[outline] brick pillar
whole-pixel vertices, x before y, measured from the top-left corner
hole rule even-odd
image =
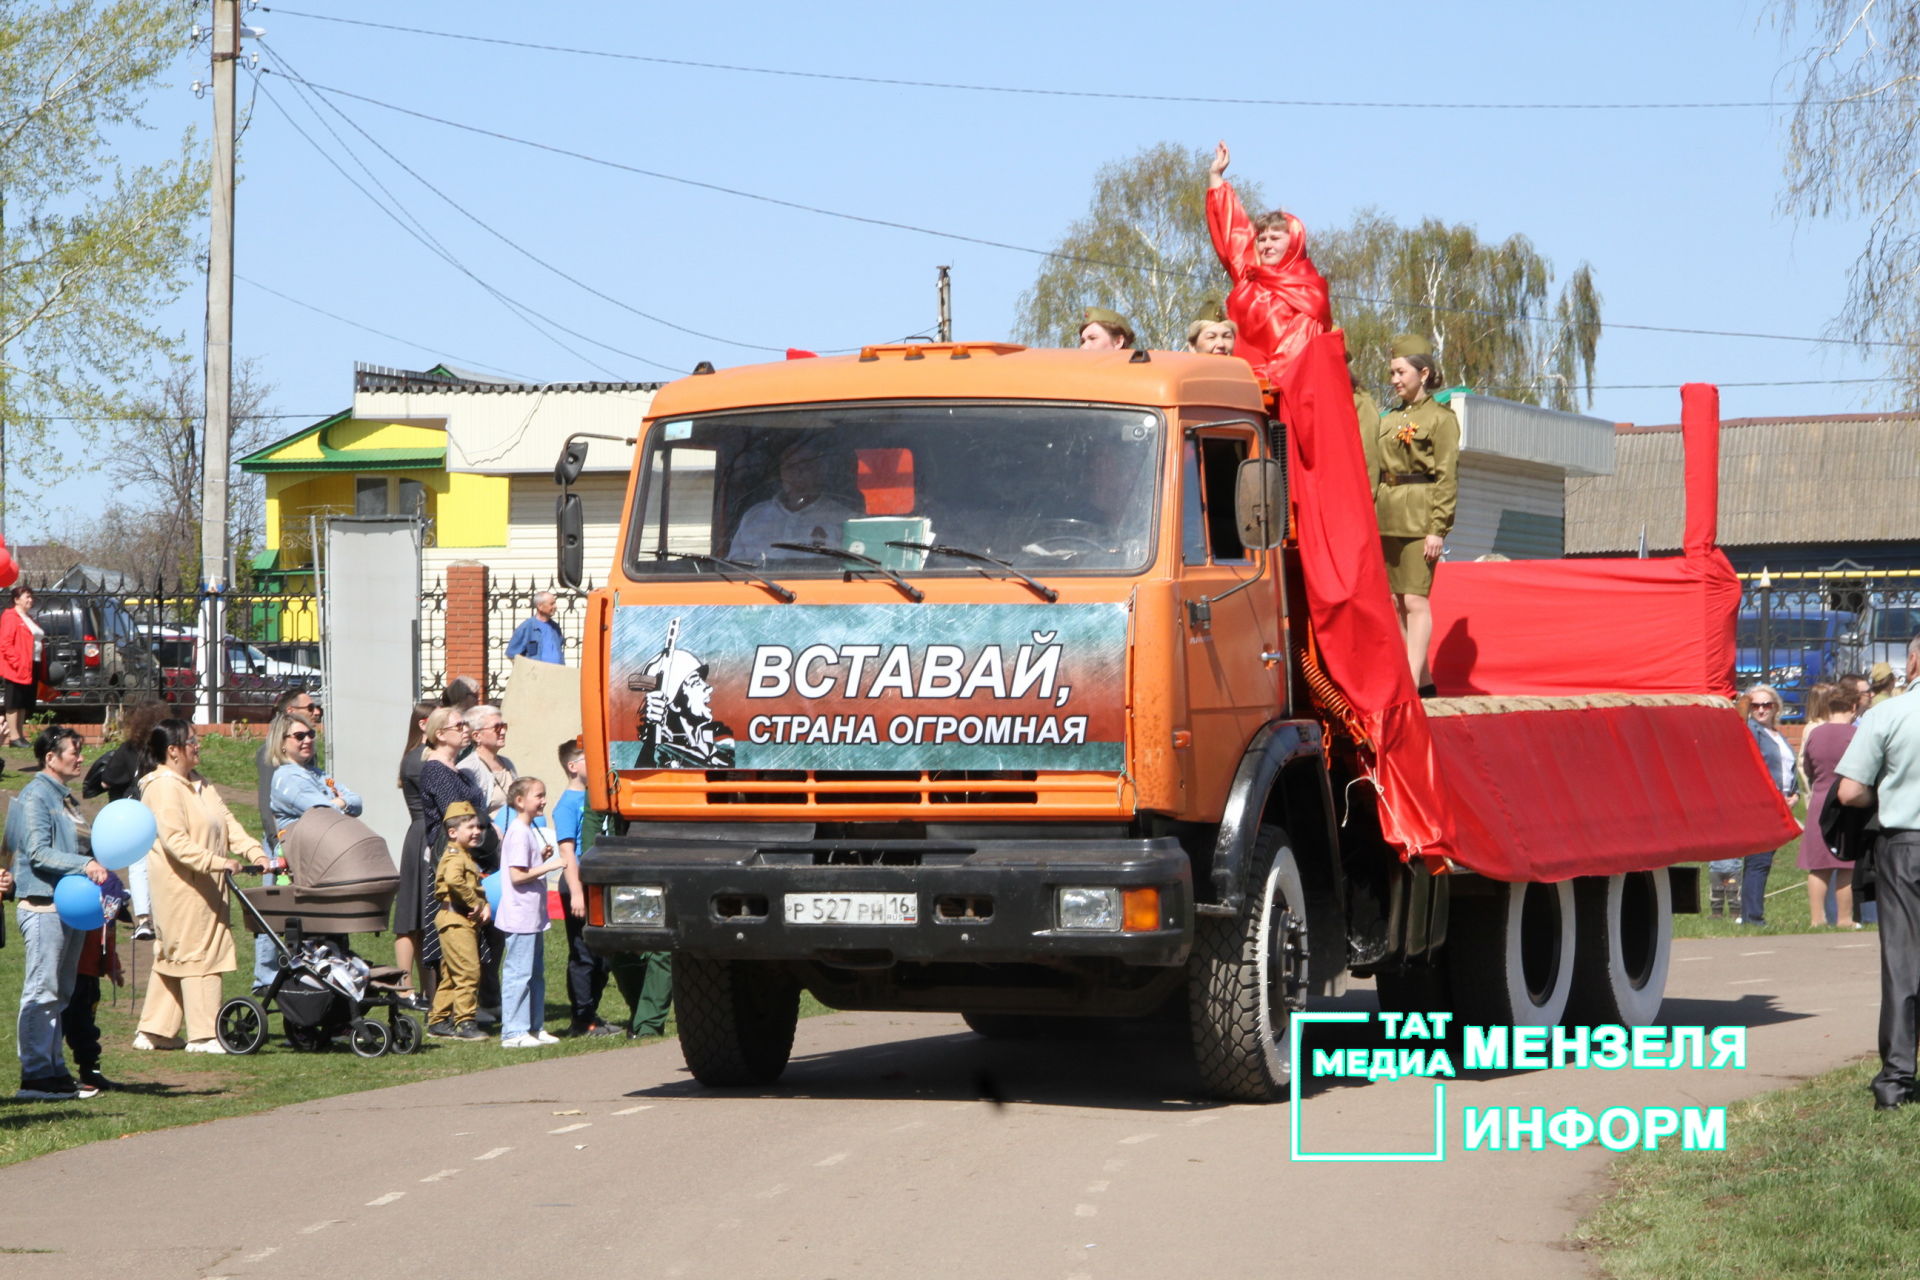
[[[452,564],[446,571],[445,666],[447,682],[464,675],[480,686],[482,702],[488,699],[487,683],[490,649],[487,608],[489,568],[483,563],[468,561]]]

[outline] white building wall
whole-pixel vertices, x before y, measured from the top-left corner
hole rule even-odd
[[[1514,559],[1558,555],[1562,546],[1543,543],[1549,529],[1564,527],[1564,474],[1559,468],[1464,451],[1461,458],[1459,492],[1454,529],[1448,540],[1448,559],[1465,562],[1498,550]],[[1507,538],[1500,541],[1503,515],[1507,515]]]

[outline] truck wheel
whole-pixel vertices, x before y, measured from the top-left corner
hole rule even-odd
[[[1581,877],[1574,885],[1577,931],[1574,985],[1570,1007],[1573,1022],[1589,1025],[1613,1024],[1635,1026],[1653,1024],[1662,1005],[1671,957],[1671,883],[1664,869],[1601,877]]]
[[[1284,831],[1265,825],[1260,831],[1247,867],[1242,909],[1237,917],[1199,916],[1195,921],[1195,940],[1189,963],[1189,992],[1193,1053],[1203,1087],[1211,1094],[1233,1101],[1268,1102],[1284,1096],[1290,1082],[1290,1013],[1306,1008],[1309,951],[1304,887]]]
[[[672,996],[684,1060],[697,1080],[712,1087],[771,1083],[781,1075],[790,1057],[798,1015],[799,988],[789,975],[774,966],[752,962],[730,961],[675,954],[672,973]]]
[[[1575,948],[1575,913],[1572,881],[1553,883],[1496,883],[1493,895],[1454,897],[1446,947],[1448,977],[1459,1022],[1474,1025],[1555,1026],[1565,1018],[1573,985]]]

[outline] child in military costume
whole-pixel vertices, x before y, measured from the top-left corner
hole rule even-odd
[[[479,867],[470,853],[485,841],[486,829],[471,802],[458,801],[448,806],[443,820],[448,842],[435,871],[435,896],[442,905],[434,919],[441,947],[440,973],[427,1031],[437,1037],[472,1040],[487,1038],[476,1024],[477,996],[482,967],[477,930],[491,918]]]
[[[1435,569],[1454,521],[1457,497],[1460,427],[1452,410],[1436,402],[1429,393],[1442,384],[1428,341],[1420,336],[1404,334],[1393,339],[1391,373],[1397,404],[1378,419],[1368,460],[1377,466],[1374,478],[1375,503],[1390,587],[1405,640],[1409,664],[1422,697],[1435,693],[1427,655],[1433,625],[1428,603]]]

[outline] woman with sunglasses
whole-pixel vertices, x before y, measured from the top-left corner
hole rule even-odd
[[[1794,751],[1777,729],[1781,700],[1777,690],[1767,684],[1755,684],[1745,694],[1748,724],[1771,778],[1790,805],[1799,788]],[[1774,853],[1768,852],[1746,856],[1742,862],[1741,923],[1755,925],[1764,924],[1766,888]]]
[[[273,768],[270,787],[271,818],[278,837],[276,843],[283,843],[287,831],[307,812],[318,807],[335,807],[352,816],[359,816],[363,807],[361,797],[316,766],[317,723],[306,713],[289,711],[276,718],[270,731],[266,760]]]

